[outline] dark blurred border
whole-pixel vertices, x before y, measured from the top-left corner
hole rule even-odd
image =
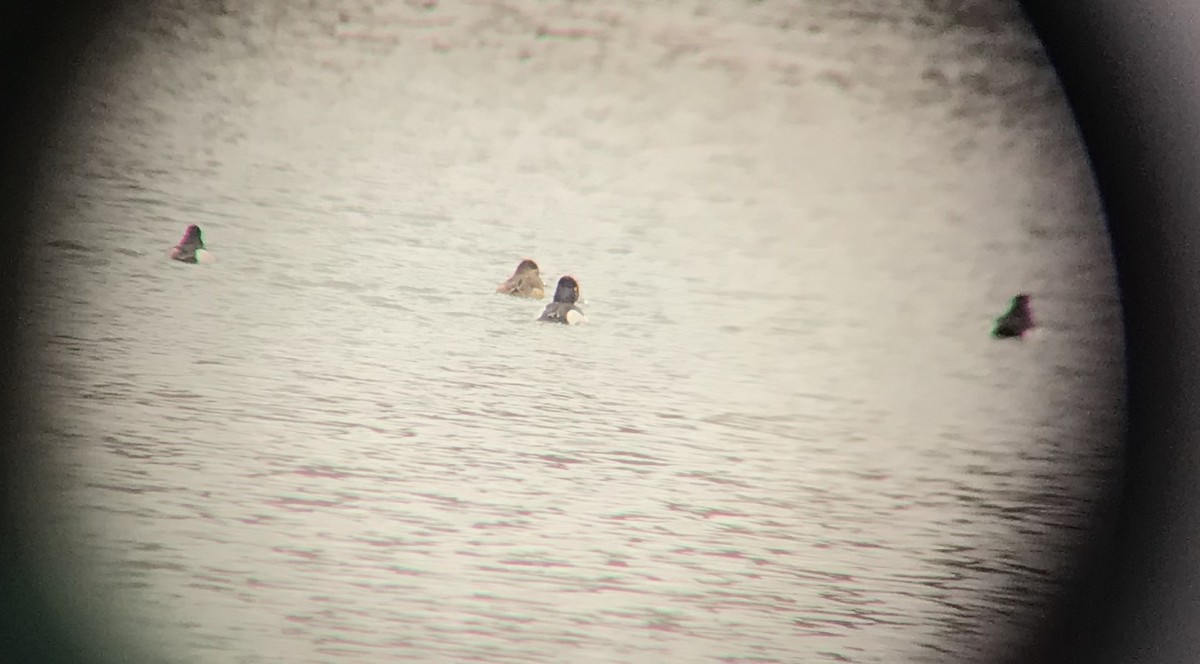
[[[22,436],[28,400],[37,397],[23,390],[16,345],[22,268],[20,250],[27,235],[38,160],[64,105],[65,95],[89,38],[115,8],[115,0],[73,2],[66,0],[0,0],[0,327],[0,472],[0,631],[0,661],[16,664],[81,664],[86,662],[135,661],[112,648],[112,643],[83,642],[83,631],[53,611],[29,564],[31,552],[24,549],[18,533],[17,507],[24,502],[14,488],[14,478],[30,476],[30,457],[24,453]]]
[[[1200,383],[1200,206],[1200,3],[1187,0],[1098,0],[1089,3],[1028,0],[1023,4],[1058,71],[1089,150],[1114,240],[1125,321],[1129,418],[1127,475],[1121,511],[1114,527],[1103,529],[1081,559],[1074,585],[1047,612],[1043,637],[1017,652],[995,654],[1004,662],[1200,662],[1200,449],[1194,432],[1200,431],[1200,410],[1193,406]],[[7,2],[0,2],[0,262],[0,424],[3,489],[0,508],[0,659],[13,663],[131,661],[105,643],[82,643],[84,631],[51,611],[27,565],[18,535],[12,479],[28,468],[21,454],[21,415],[33,395],[22,391],[14,354],[21,267],[19,251],[27,230],[37,160],[57,119],[86,41],[111,14],[118,0]]]
[[[1195,402],[1200,395],[1200,112],[1200,4],[1191,0],[1097,0],[1088,3],[1027,0],[1024,6],[1057,69],[1083,135],[1104,202],[1114,246],[1125,319],[1128,411],[1125,487],[1114,531],[1093,546],[1090,582],[1074,598],[1075,617],[1058,636],[1063,655],[1076,662],[1200,662],[1200,444],[1200,410]]]

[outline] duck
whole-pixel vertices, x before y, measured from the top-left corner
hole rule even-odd
[[[566,324],[576,324],[587,321],[584,314],[576,305],[580,290],[577,282],[572,276],[564,276],[559,279],[552,302],[546,306],[538,321]]]
[[[198,257],[197,252],[205,249],[201,230],[198,226],[193,224],[188,226],[183,237],[177,245],[173,247],[170,253],[170,258],[174,260],[186,263],[194,264],[198,262]]]
[[[545,286],[541,278],[537,263],[529,259],[524,259],[519,264],[511,277],[497,287],[496,292],[521,297],[536,299],[542,299],[545,295],[544,290]]]
[[[1030,306],[1030,295],[1022,293],[1013,297],[1008,312],[996,319],[995,326],[991,335],[996,338],[1020,338],[1031,329],[1035,327],[1035,324]]]

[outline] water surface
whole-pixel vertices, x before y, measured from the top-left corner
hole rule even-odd
[[[55,508],[40,530],[66,606],[121,623],[131,638],[184,662],[969,662],[1012,649],[1038,625],[1117,469],[1121,341],[1114,274],[1096,194],[1068,111],[1039,46],[1014,9],[903,0],[886,3],[640,3],[593,3],[164,2],[124,16],[94,42],[41,187],[43,227],[30,246],[38,292],[26,302],[31,367],[46,398],[33,417],[56,464],[29,487]],[[523,257],[538,260],[548,284],[564,273],[580,279],[589,324],[571,327],[536,324],[543,303],[493,293]],[[1026,341],[992,341],[989,325],[1018,291],[1032,292],[1041,328]],[[193,266],[165,260],[188,223],[200,224],[217,264]]]

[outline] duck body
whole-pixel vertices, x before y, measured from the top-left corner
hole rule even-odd
[[[497,287],[496,292],[521,297],[536,299],[541,299],[545,296],[544,283],[541,278],[538,266],[533,260],[525,259],[518,266],[511,277]]]
[[[1030,305],[1030,297],[1026,294],[1019,294],[1013,298],[1008,312],[996,319],[995,325],[992,334],[994,338],[1021,338],[1030,330],[1036,326],[1033,317]]]
[[[579,289],[578,284],[574,278],[569,276],[564,276],[559,279],[554,297],[554,301],[547,305],[538,320],[544,322],[548,322],[564,324],[576,324],[586,321],[584,314],[576,305],[579,295]]]
[[[204,251],[205,247],[202,237],[201,229],[196,225],[189,225],[187,228],[183,237],[177,245],[170,250],[170,258],[180,262],[192,264],[199,262],[198,252]]]

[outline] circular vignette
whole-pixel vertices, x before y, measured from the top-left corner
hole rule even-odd
[[[1187,444],[1200,416],[1189,404],[1200,377],[1189,329],[1200,308],[1199,247],[1200,194],[1194,189],[1200,140],[1194,118],[1200,118],[1200,85],[1183,73],[1200,70],[1200,52],[1193,45],[1200,7],[1161,0],[1085,9],[1031,2],[1025,7],[1059,74],[1087,144],[1113,236],[1125,318],[1128,397],[1128,463],[1123,507],[1116,524],[1093,542],[1087,576],[1073,596],[1063,598],[1064,619],[1047,626],[1046,661],[1195,661],[1200,653],[1200,638],[1185,628],[1196,620],[1192,588],[1200,586],[1200,575],[1188,545],[1199,526],[1200,453]],[[82,4],[59,2],[9,3],[0,14],[4,66],[0,78],[10,99],[1,115],[0,152],[8,162],[0,182],[1,252],[6,369],[3,373],[4,472],[18,474],[24,466],[20,412],[32,395],[22,391],[13,356],[21,270],[20,257],[33,195],[32,168],[54,123],[80,50],[116,2]],[[18,496],[5,492],[1,538],[4,650],[15,661],[101,661],[106,644],[91,642],[54,617],[22,568],[22,548],[17,533]]]
[[[1087,662],[1180,662],[1200,659],[1200,636],[1192,628],[1200,618],[1196,589],[1200,583],[1193,542],[1200,525],[1200,451],[1194,443],[1200,420],[1194,401],[1200,390],[1200,370],[1194,333],[1200,308],[1200,226],[1200,194],[1194,185],[1198,177],[1200,87],[1192,73],[1200,67],[1200,52],[1195,46],[1200,20],[1200,5],[1154,0],[1140,3],[1100,3],[1086,8],[1025,1],[1025,9],[1057,70],[1087,146],[1113,242],[1125,328],[1127,398],[1126,469],[1119,516],[1091,546],[1090,581],[1065,603],[1073,612],[1067,630],[1054,636],[1062,645],[1059,660]]]
[[[23,249],[30,227],[33,203],[36,197],[36,167],[61,116],[79,59],[90,39],[116,7],[116,0],[87,3],[53,0],[46,2],[17,1],[0,4],[0,89],[5,98],[0,110],[0,267],[0,315],[3,356],[0,371],[0,469],[2,486],[9,488],[33,471],[25,418],[36,395],[29,392],[27,376],[21,376],[16,338],[23,321],[18,317],[23,289]],[[25,516],[37,509],[15,491],[6,490],[0,498],[0,645],[3,661],[61,663],[85,661],[105,662],[126,659],[113,645],[87,635],[55,611],[29,571],[31,552],[21,538]]]

